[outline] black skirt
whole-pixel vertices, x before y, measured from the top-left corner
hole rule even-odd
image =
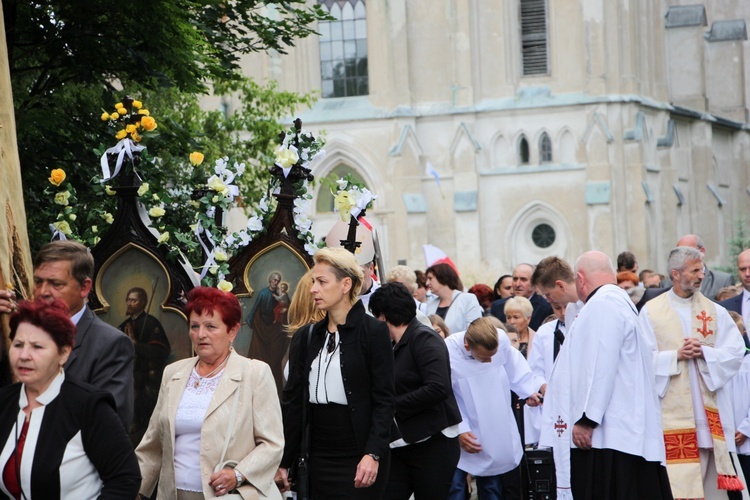
[[[357,466],[363,457],[363,452],[358,449],[352,425],[348,406],[333,404],[310,404],[311,431],[310,436],[310,491],[312,500],[356,499],[378,499],[382,497],[387,481],[390,464],[390,455],[381,458],[375,483],[366,488],[354,488],[354,482]]]

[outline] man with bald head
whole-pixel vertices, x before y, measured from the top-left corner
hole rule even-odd
[[[740,368],[745,349],[742,337],[726,309],[705,297],[700,291],[704,276],[703,251],[687,246],[674,248],[668,257],[668,270],[673,283],[672,289],[648,302],[641,311],[640,322],[645,334],[649,337],[654,353],[654,364],[657,390],[661,399],[667,470],[675,498],[727,498],[727,491],[738,491],[744,488],[735,472],[730,455],[735,452],[735,424],[730,391],[725,388]]]
[[[665,454],[658,397],[655,388],[651,345],[640,329],[636,310],[627,293],[616,285],[616,274],[609,256],[592,250],[579,257],[574,268],[577,295],[584,305],[571,327],[565,346],[569,345],[571,358],[576,361],[569,368],[570,404],[569,422],[558,422],[559,427],[573,425],[570,461],[572,494],[575,499],[653,499],[672,498],[666,471],[662,464]]]
[[[512,296],[521,296],[526,298],[532,303],[533,311],[529,323],[529,328],[536,331],[543,323],[544,319],[553,314],[553,310],[545,298],[535,292],[536,288],[531,283],[531,278],[536,266],[529,264],[523,263],[516,266],[512,275]],[[504,310],[505,304],[509,298],[493,301],[490,313],[504,323],[506,322],[506,318]]]

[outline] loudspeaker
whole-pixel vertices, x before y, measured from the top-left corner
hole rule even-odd
[[[551,448],[525,449],[525,457],[528,474],[528,500],[552,500],[556,499],[556,482],[553,455]]]

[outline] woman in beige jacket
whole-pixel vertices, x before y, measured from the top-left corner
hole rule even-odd
[[[281,459],[284,443],[280,408],[274,380],[269,367],[265,363],[240,356],[231,347],[240,325],[241,307],[235,296],[212,288],[199,287],[191,291],[186,310],[189,320],[190,335],[197,356],[170,364],[165,370],[157,404],[144,437],[136,451],[143,479],[139,493],[144,496],[152,495],[158,479],[158,498],[184,500],[219,497],[236,491],[245,499],[282,498],[272,479]],[[239,462],[234,469],[226,468],[213,472],[219,461],[228,432],[230,439],[225,459]],[[233,428],[229,428],[236,390],[239,394]]]

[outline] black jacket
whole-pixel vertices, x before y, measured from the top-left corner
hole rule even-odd
[[[31,490],[24,493],[32,498],[69,498],[71,493],[61,490],[61,476],[85,473],[72,469],[76,466],[64,460],[66,451],[77,442],[75,437],[79,433],[87,457],[95,467],[102,484],[100,499],[132,499],[137,495],[141,480],[137,459],[127,434],[114,409],[114,400],[110,394],[74,380],[66,379],[62,384],[58,396],[45,406],[34,450],[28,448],[33,441],[27,440],[24,448],[23,459],[33,452],[34,458],[30,476]],[[0,390],[0,450],[17,440],[13,430],[19,411],[20,382]],[[0,467],[5,467],[5,460]],[[29,436],[33,433],[30,427]]]
[[[367,315],[361,301],[357,301],[348,314],[344,325],[338,325],[338,331],[341,337],[340,354],[342,375],[355,436],[362,455],[370,453],[383,457],[389,451],[390,433],[394,412],[395,397],[394,392],[394,361],[389,332],[386,324]],[[289,468],[294,458],[300,454],[302,435],[302,413],[305,390],[312,362],[323,345],[328,322],[328,317],[314,325],[311,338],[308,346],[308,326],[300,328],[293,336],[290,347],[289,364],[289,377],[282,393],[282,410],[284,426],[285,447],[281,467]]]
[[[460,423],[462,419],[452,390],[449,355],[444,340],[430,328],[422,324],[414,317],[394,349],[395,367],[396,410],[392,440],[402,437],[408,443],[413,443],[437,434],[447,427]]]

